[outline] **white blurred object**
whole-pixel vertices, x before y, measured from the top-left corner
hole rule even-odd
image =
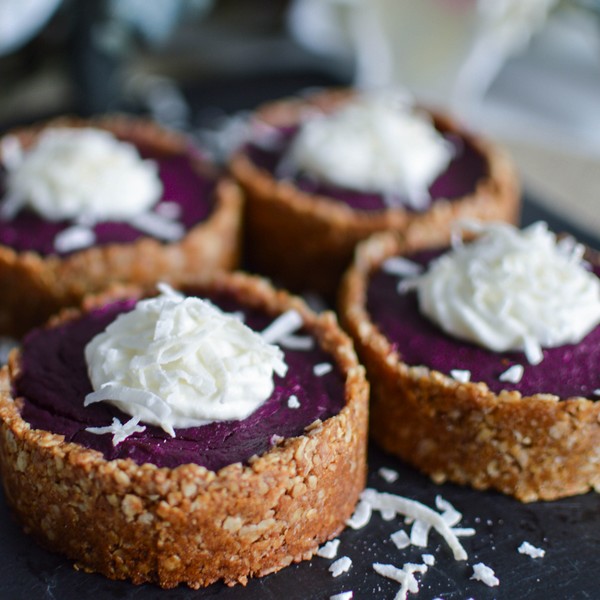
[[[476,103],[481,99],[507,58],[526,44],[532,34],[543,24],[548,13],[558,0],[418,0],[296,0],[291,11],[291,29],[302,43],[317,51],[331,51],[332,44],[337,44],[341,53],[347,44],[354,50],[356,61],[356,86],[367,88],[395,85],[402,85],[427,102],[452,106]]]
[[[12,52],[30,40],[48,21],[60,4],[61,0],[0,0],[0,55]]]

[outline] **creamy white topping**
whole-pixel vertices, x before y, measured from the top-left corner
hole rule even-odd
[[[93,390],[85,399],[86,406],[94,402],[106,401],[146,423],[162,427],[169,435],[174,435],[174,428],[186,428],[214,421],[243,419],[256,410],[271,394],[274,388],[273,373],[284,375],[287,369],[282,351],[245,325],[240,319],[223,312],[208,301],[193,297],[186,297],[162,284],[159,297],[139,301],[132,311],[119,315],[106,329],[91,340],[84,350]]]
[[[582,262],[583,247],[570,241],[557,241],[545,223],[539,222],[521,231],[507,224],[470,224],[470,229],[481,234],[475,242],[468,244],[457,244],[453,250],[432,262],[427,272],[414,280],[421,312],[454,337],[470,341],[497,352],[514,350],[524,351],[530,363],[537,364],[543,359],[542,349],[579,342],[600,323],[600,281]]]
[[[11,159],[4,163],[7,170],[7,206],[13,214],[26,206],[51,222],[82,217],[95,221],[116,220],[127,220],[146,211],[160,199],[162,192],[162,185],[157,172],[157,166],[152,160],[142,160],[134,145],[118,140],[107,131],[90,128],[49,128],[41,133],[36,145],[19,155],[14,152],[10,154]]]
[[[395,94],[362,96],[329,115],[312,115],[301,125],[284,163],[286,167],[303,171],[319,180],[359,191],[383,193],[390,204],[404,202],[416,209],[425,209],[430,202],[428,187],[447,166],[452,157],[451,147],[437,131],[428,116],[416,110],[406,98]]]

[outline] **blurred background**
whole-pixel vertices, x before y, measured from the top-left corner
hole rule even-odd
[[[169,126],[199,133],[263,102],[314,87],[349,84],[368,89],[398,84],[409,89],[419,100],[452,112],[470,128],[481,132],[508,147],[520,170],[527,193],[539,203],[592,235],[600,237],[600,0],[336,0],[0,0],[0,129],[66,113],[85,115],[115,110],[147,114]]]

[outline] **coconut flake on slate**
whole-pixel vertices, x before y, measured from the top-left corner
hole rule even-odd
[[[323,558],[329,559],[333,559],[337,554],[340,543],[340,539],[335,539],[327,542],[317,550],[316,555]]]
[[[534,546],[525,540],[518,548],[518,552],[529,556],[532,558],[541,558],[545,556],[545,550]]]
[[[480,581],[486,585],[490,587],[494,587],[499,585],[499,579],[495,575],[494,570],[482,563],[476,563],[473,567],[473,574],[471,577],[472,580],[476,580]]]
[[[388,483],[393,483],[399,478],[399,474],[396,470],[384,467],[382,467],[378,470],[378,474]]]
[[[337,577],[342,574],[346,572],[351,568],[352,564],[352,560],[347,556],[343,556],[334,562],[330,565],[329,570],[332,574],[333,577]]]

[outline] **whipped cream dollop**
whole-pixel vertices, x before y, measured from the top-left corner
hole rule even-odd
[[[389,204],[405,203],[415,209],[426,209],[430,201],[428,188],[449,163],[453,154],[452,147],[434,127],[427,114],[415,110],[412,104],[404,95],[388,93],[365,95],[349,102],[331,114],[312,115],[301,125],[284,162],[322,181],[360,191],[384,194]]]
[[[208,301],[195,297],[186,297],[162,284],[160,296],[139,301],[132,311],[119,315],[106,329],[87,344],[85,352],[89,375],[94,391],[86,396],[85,405],[105,400],[144,423],[160,426],[173,437],[175,428],[185,428],[202,425],[212,421],[237,420],[247,417],[269,398],[274,389],[273,372],[283,377],[288,369],[280,347],[269,343],[242,322],[239,315],[225,313]]]
[[[521,230],[507,224],[471,224],[464,227],[480,235],[473,243],[456,242],[454,249],[433,261],[427,272],[414,280],[421,312],[450,334],[497,352],[523,351],[531,364],[538,364],[543,358],[542,349],[577,343],[600,323],[600,280],[586,266],[583,257],[584,248],[568,237],[558,241],[542,221]]]
[[[141,159],[135,145],[119,140],[107,131],[91,128],[54,127],[42,131],[35,145],[27,150],[20,149],[13,143],[7,146],[10,152],[4,162],[7,172],[6,182],[7,194],[4,204],[5,217],[9,217],[23,208],[30,208],[48,221],[59,221],[69,219],[86,219],[92,222],[110,220],[125,221],[150,209],[161,197],[163,188],[155,161]]]

